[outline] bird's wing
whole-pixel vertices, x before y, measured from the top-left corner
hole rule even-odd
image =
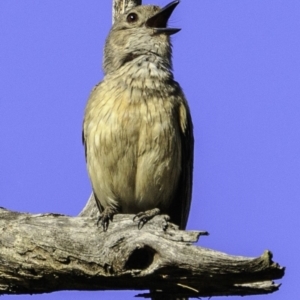
[[[194,143],[193,130],[193,126],[189,109],[189,108],[182,92],[182,99],[185,99],[180,105],[178,111],[179,122],[181,131],[180,137],[181,139],[181,146],[182,150],[181,157],[181,174],[179,179],[178,186],[171,205],[169,214],[171,218],[171,221],[178,225],[179,225],[180,229],[185,229],[188,219],[191,201],[192,193],[193,169]]]
[[[87,143],[85,135],[86,135],[85,130],[86,122],[88,122],[89,118],[88,113],[86,112],[90,111],[91,108],[90,107],[96,98],[95,96],[97,89],[99,89],[102,82],[101,82],[94,86],[91,92],[85,109],[85,113],[83,122],[82,131],[82,142],[84,146],[85,152],[85,158],[87,162]]]
[[[86,115],[87,107],[85,113],[85,114],[83,122],[82,131],[82,142],[84,146],[85,154],[85,158],[87,163],[87,142],[85,134],[85,127]],[[93,192],[94,196],[98,209],[100,213],[104,210],[103,209],[98,198],[97,197],[93,188]],[[93,88],[88,101],[87,108],[90,103],[91,101],[91,99],[94,95],[95,90],[100,86],[101,82],[98,84]]]

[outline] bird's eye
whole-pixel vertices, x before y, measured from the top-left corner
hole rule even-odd
[[[135,13],[132,13],[128,14],[127,18],[127,22],[129,23],[133,23],[137,21],[138,21],[138,15]]]

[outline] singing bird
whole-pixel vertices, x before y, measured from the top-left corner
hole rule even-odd
[[[168,20],[179,1],[174,1],[163,8],[151,5],[137,6],[124,13],[115,21],[106,40],[103,65],[105,77],[92,91],[85,110],[83,129],[83,140],[88,171],[97,205],[99,209],[102,227],[106,231],[114,213],[135,214],[140,227],[157,213],[169,214],[171,222],[184,229],[188,218],[191,200],[193,161],[193,149],[194,145],[192,120],[187,102],[181,87],[174,79],[172,71],[171,48],[170,36],[176,33],[181,29],[167,27]]]

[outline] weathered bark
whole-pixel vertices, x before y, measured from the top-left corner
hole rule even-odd
[[[2,231],[0,237],[0,294],[29,294],[68,290],[143,290],[147,289],[156,290],[163,290],[167,294],[176,293],[177,296],[187,296],[246,295],[272,293],[280,287],[270,280],[282,278],[285,269],[273,262],[271,253],[267,251],[261,256],[256,258],[237,257],[192,245],[203,232],[192,231],[188,232],[178,230],[175,225],[169,224],[166,229],[166,222],[163,216],[156,217],[139,230],[136,223],[132,221],[133,215],[116,215],[106,232],[96,226],[96,218],[84,217],[71,217],[55,214],[43,214],[33,215],[8,211],[0,208],[0,227]]]
[[[93,192],[92,192],[85,206],[79,214],[78,216],[83,217],[94,217],[98,215],[99,215],[99,211],[97,206],[95,200]]]

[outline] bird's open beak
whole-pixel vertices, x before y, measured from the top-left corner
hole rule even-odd
[[[176,33],[180,31],[182,29],[176,28],[167,28],[167,24],[170,17],[173,11],[180,1],[179,0],[175,0],[164,7],[157,13],[146,21],[146,26],[147,26],[154,29],[155,33],[164,33],[168,35],[171,35]]]

